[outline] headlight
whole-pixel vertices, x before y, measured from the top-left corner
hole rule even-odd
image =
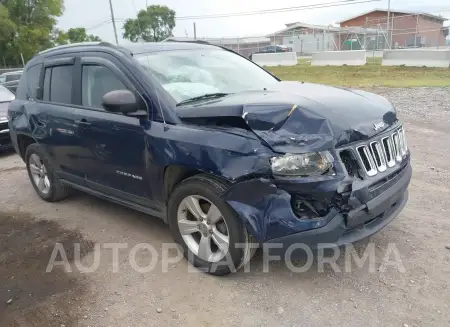
[[[275,157],[271,157],[271,167],[274,175],[289,176],[314,176],[321,175],[331,168],[334,159],[330,152],[324,151],[320,152],[301,154],[287,154],[283,156]]]
[[[4,117],[0,117],[0,123],[7,122],[8,122],[8,119],[5,115]]]

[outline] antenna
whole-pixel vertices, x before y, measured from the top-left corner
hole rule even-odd
[[[165,120],[164,113],[161,106],[160,100],[159,93],[158,89],[155,89],[157,97],[159,109],[160,109],[162,118],[163,119],[164,129],[166,131],[168,126],[167,125]],[[134,0],[132,0],[132,3],[136,16],[138,16],[138,12],[136,7],[135,4]],[[142,34],[142,30],[140,25],[138,17],[136,19],[136,20],[140,34]],[[150,66],[150,64],[148,56],[146,56],[149,66]],[[146,10],[148,7],[147,5]],[[143,41],[142,43],[144,43]]]

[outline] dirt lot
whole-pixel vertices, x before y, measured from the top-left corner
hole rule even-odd
[[[160,221],[87,195],[75,195],[61,203],[51,204],[40,200],[30,185],[23,163],[16,155],[3,155],[0,159],[0,326],[255,326],[450,326],[450,249],[445,249],[450,243],[450,163],[448,159],[450,148],[450,89],[411,88],[407,89],[375,89],[395,103],[406,126],[409,145],[413,153],[413,178],[410,188],[410,200],[405,209],[393,223],[370,239],[376,246],[376,268],[351,266],[351,272],[344,272],[344,259],[340,257],[337,263],[342,272],[336,272],[327,265],[322,273],[315,263],[307,273],[292,273],[282,262],[270,264],[270,273],[263,273],[261,255],[253,259],[250,273],[242,272],[223,278],[188,272],[188,264],[183,260],[162,274],[159,261],[156,269],[149,273],[140,273],[132,269],[128,260],[130,248],[137,243],[148,242],[158,249],[172,237]],[[87,265],[94,262],[96,252],[100,254],[100,267],[91,273],[82,273],[72,264],[72,272],[66,273],[62,267],[56,267],[49,273],[45,273],[55,242],[63,243],[69,261],[74,259],[73,243],[81,243],[81,262]],[[379,269],[391,242],[397,246],[405,271],[389,265],[386,270]],[[103,244],[113,242],[128,243],[128,250],[119,251],[119,264],[115,273],[110,249],[95,250],[95,243]],[[142,267],[151,260],[148,252],[140,252],[135,259]],[[361,252],[368,243],[357,245]]]

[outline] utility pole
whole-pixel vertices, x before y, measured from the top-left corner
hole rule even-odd
[[[109,0],[111,14],[111,18],[113,26],[114,31],[115,39],[117,45],[119,44],[118,39],[116,26],[115,21],[113,8],[112,4],[112,0]]]
[[[197,23],[193,22],[193,29],[194,41],[198,40],[197,39],[196,30],[196,24]]]
[[[391,0],[388,0],[388,4],[387,17],[387,25],[386,23],[388,36],[389,44],[389,49],[391,49],[391,45],[392,41],[391,37],[392,31],[390,31],[390,4]]]

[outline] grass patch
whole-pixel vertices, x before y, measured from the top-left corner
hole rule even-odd
[[[300,58],[297,66],[289,66],[267,67],[265,68],[283,80],[301,81],[348,87],[371,87],[375,86],[396,87],[417,87],[421,86],[436,87],[450,86],[450,68],[401,67],[385,67],[381,66],[381,58],[368,58],[368,63],[364,66],[329,66],[321,67],[311,66],[311,58]]]

